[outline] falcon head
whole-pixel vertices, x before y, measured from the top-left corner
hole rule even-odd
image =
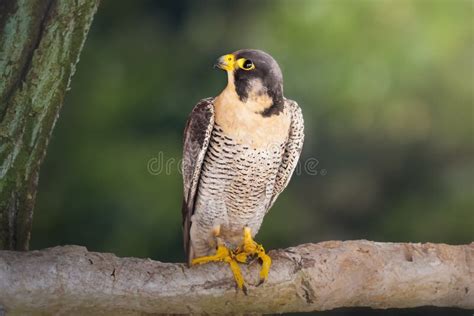
[[[283,109],[283,79],[281,70],[279,66],[272,56],[260,50],[248,49],[243,49],[233,53],[224,55],[219,58],[214,66],[227,72],[228,76],[228,84],[226,89],[234,90],[241,102],[246,103],[250,102],[259,103],[263,109],[260,113],[264,116],[269,116],[273,114],[277,114]]]

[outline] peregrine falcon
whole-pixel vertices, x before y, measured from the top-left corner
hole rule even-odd
[[[304,130],[302,113],[297,103],[283,97],[283,79],[279,64],[268,54],[260,50],[244,49],[219,57],[215,67],[226,71],[228,82],[224,90],[216,97],[203,99],[194,108],[188,119],[184,133],[183,170],[184,194],[182,211],[184,243],[187,260],[189,265],[218,261],[229,263],[238,287],[246,293],[246,288],[238,265],[256,257],[262,262],[259,285],[267,279],[271,262],[263,247],[253,240],[261,225],[265,215],[288,183],[297,164],[303,146]]]

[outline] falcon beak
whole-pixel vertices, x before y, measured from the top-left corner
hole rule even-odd
[[[214,65],[214,68],[218,68],[227,71],[233,71],[235,68],[235,56],[232,54],[228,54],[223,56],[222,56],[218,59]]]

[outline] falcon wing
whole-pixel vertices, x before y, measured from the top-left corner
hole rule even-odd
[[[214,98],[207,98],[200,101],[194,108],[188,119],[184,132],[184,138],[183,155],[182,170],[184,190],[183,203],[182,207],[184,247],[187,260],[191,260],[192,256],[190,246],[190,237],[191,217],[194,212],[194,207],[203,160],[209,144],[210,138],[214,124]]]
[[[287,144],[282,159],[276,178],[272,197],[269,204],[268,203],[267,212],[271,208],[279,194],[286,188],[296,167],[302,150],[304,138],[304,123],[301,110],[297,103],[293,100],[285,99],[286,106],[288,106],[291,114],[291,121]]]

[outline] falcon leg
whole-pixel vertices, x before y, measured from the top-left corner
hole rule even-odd
[[[237,262],[234,258],[233,253],[217,238],[218,242],[218,246],[215,255],[201,257],[193,259],[191,263],[192,265],[208,263],[209,262],[227,262],[229,265],[232,272],[238,288],[243,291],[246,296],[247,294],[247,289],[244,283],[244,280],[239,266]]]
[[[212,262],[225,261],[226,257],[230,257],[230,253],[228,249],[224,246],[223,245],[219,245],[216,251],[215,255],[199,257],[192,260],[192,265],[208,263],[208,262]]]
[[[238,288],[243,291],[246,296],[247,294],[247,289],[244,283],[244,280],[239,266],[236,260],[229,256],[224,259],[229,264]]]
[[[239,247],[236,251],[235,255],[235,259],[239,262],[246,263],[248,262],[248,257],[258,257],[262,263],[262,267],[260,273],[260,280],[258,286],[267,280],[271,264],[271,259],[265,252],[263,246],[255,242],[252,237],[250,228],[246,227],[244,229],[244,238],[243,245]]]

